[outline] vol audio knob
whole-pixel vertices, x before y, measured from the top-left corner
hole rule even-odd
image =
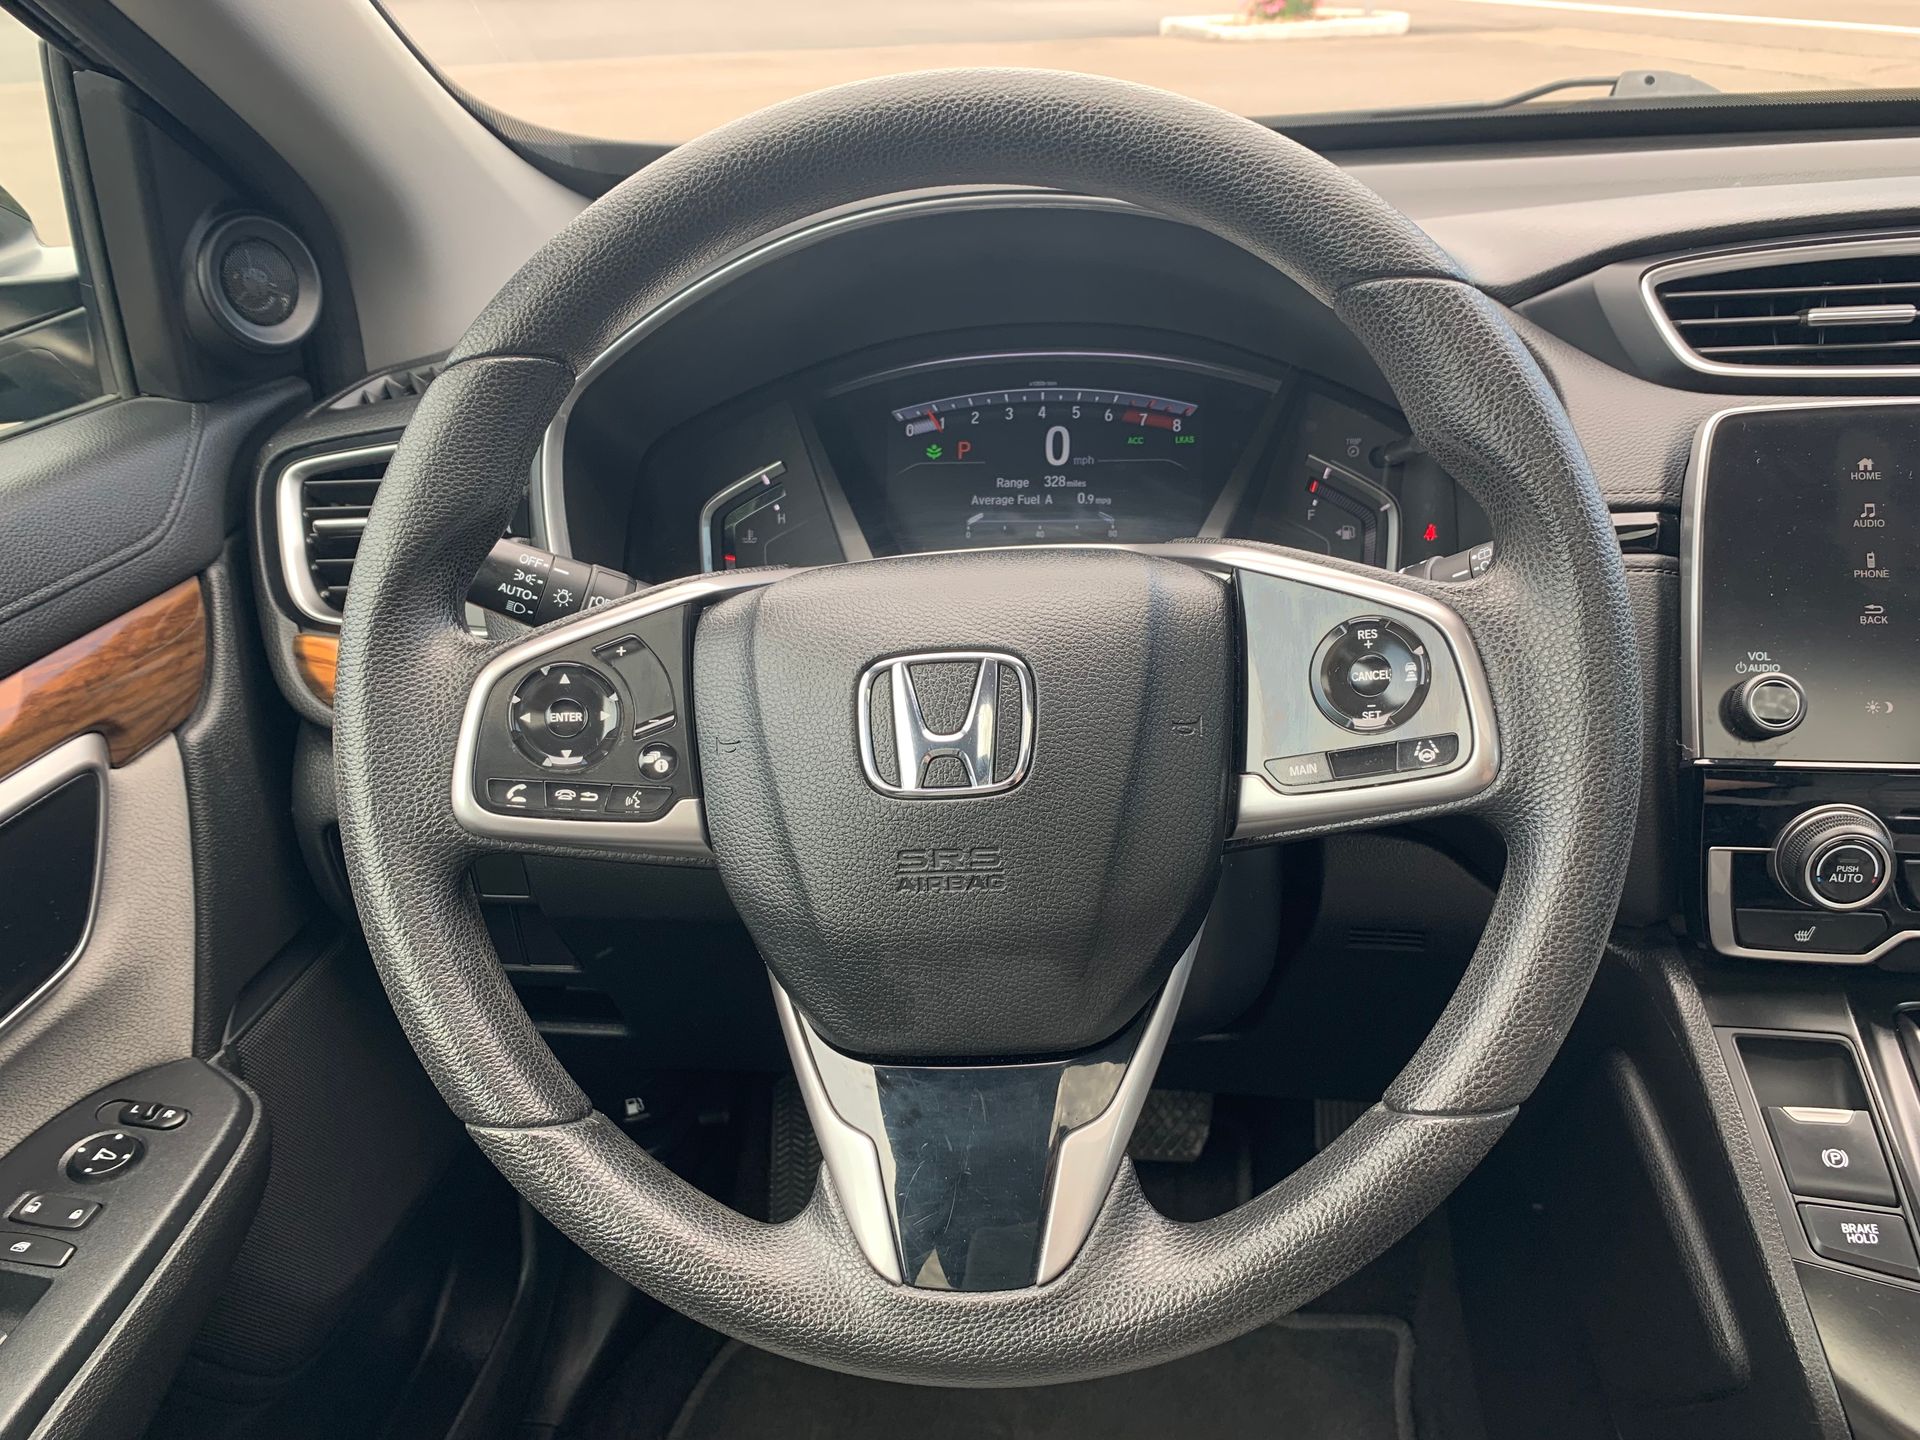
[[[1801,684],[1791,676],[1779,673],[1765,673],[1751,677],[1728,693],[1723,704],[1728,727],[1749,740],[1765,740],[1789,733],[1800,724],[1807,711],[1807,697]]]
[[[1774,876],[1783,889],[1805,902],[1832,910],[1853,910],[1869,905],[1885,892],[1892,873],[1893,849],[1890,835],[1878,817],[1854,806],[1830,805],[1806,811],[1788,824],[1777,839],[1773,859]]]

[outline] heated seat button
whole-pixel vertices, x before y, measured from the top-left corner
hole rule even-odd
[[[100,1203],[67,1196],[33,1193],[23,1197],[6,1215],[9,1220],[47,1229],[77,1230],[85,1226],[102,1208]]]
[[[1865,1110],[1767,1106],[1766,1121],[1791,1189],[1798,1195],[1814,1198],[1891,1206],[1897,1204],[1896,1193],[1871,1114]]]
[[[1812,1249],[1824,1258],[1857,1265],[1909,1280],[1920,1280],[1920,1260],[1901,1214],[1869,1211],[1803,1203],[1798,1209]]]
[[[118,1130],[104,1131],[88,1137],[71,1148],[65,1163],[65,1172],[71,1179],[83,1181],[103,1180],[118,1174],[135,1164],[144,1153],[144,1143],[136,1136]]]
[[[1888,929],[1884,916],[1877,912],[1827,913],[1823,912],[1742,908],[1735,911],[1736,936],[1741,945],[1750,949],[1831,954],[1858,954],[1866,952],[1884,938]]]
[[[14,1233],[0,1233],[0,1260],[45,1268],[58,1268],[65,1265],[75,1252],[73,1245],[49,1236]]]

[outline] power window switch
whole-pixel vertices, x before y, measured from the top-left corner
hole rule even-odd
[[[58,1268],[64,1266],[76,1251],[72,1244],[49,1236],[14,1233],[0,1233],[0,1261],[29,1265],[44,1268]]]
[[[1767,1106],[1766,1119],[1791,1190],[1804,1197],[1891,1207],[1899,1203],[1870,1111],[1794,1106]]]
[[[7,1219],[41,1228],[64,1230],[77,1230],[87,1225],[102,1208],[101,1203],[57,1195],[34,1193],[24,1197],[8,1212]]]

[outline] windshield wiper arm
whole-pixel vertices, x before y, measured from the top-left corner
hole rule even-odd
[[[1606,89],[1609,93],[1602,99],[1628,99],[1682,95],[1720,94],[1719,88],[1684,73],[1657,69],[1628,70],[1615,76],[1579,77],[1552,81],[1506,97],[1488,101],[1415,107],[1421,114],[1474,113],[1493,112],[1518,107],[1553,94],[1577,90]]]

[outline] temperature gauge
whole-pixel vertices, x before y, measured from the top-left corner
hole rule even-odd
[[[730,571],[784,563],[781,553],[785,543],[804,524],[793,515],[783,481],[785,465],[775,461],[714,495],[704,508],[702,530],[706,571]]]

